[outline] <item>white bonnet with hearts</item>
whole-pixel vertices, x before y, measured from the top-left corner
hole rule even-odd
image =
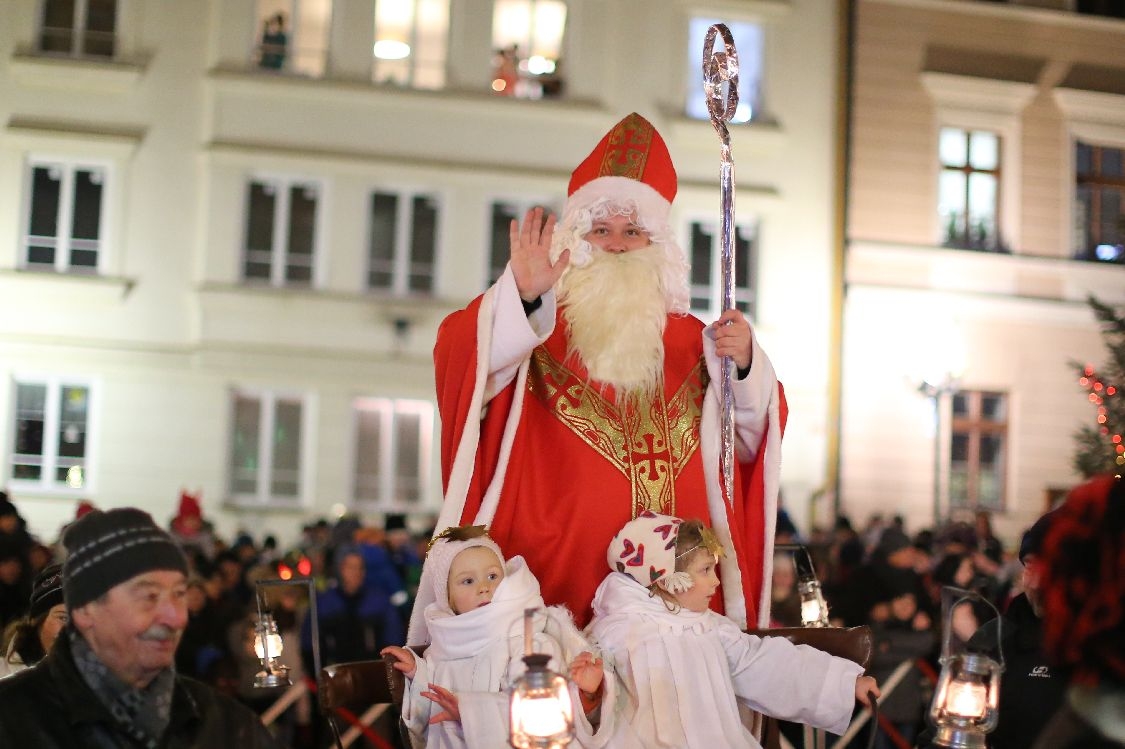
[[[656,585],[672,594],[681,593],[691,589],[693,582],[689,573],[676,570],[676,562],[703,546],[717,556],[722,556],[722,547],[709,529],[694,521],[687,525],[698,527],[700,538],[698,542],[677,553],[677,544],[684,521],[676,517],[645,511],[629,522],[614,536],[607,551],[607,562],[611,570],[628,575],[646,588]]]

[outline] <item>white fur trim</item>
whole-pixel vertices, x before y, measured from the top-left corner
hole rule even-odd
[[[657,581],[657,585],[673,595],[685,592],[694,587],[694,583],[689,573],[682,571],[678,571],[669,574]]]
[[[654,189],[645,183],[631,178],[618,176],[606,176],[591,180],[577,190],[568,198],[562,223],[566,224],[573,214],[600,199],[608,197],[615,200],[630,200],[636,203],[638,210],[647,222],[653,222],[655,226],[664,226],[667,222],[670,210],[670,203]]]

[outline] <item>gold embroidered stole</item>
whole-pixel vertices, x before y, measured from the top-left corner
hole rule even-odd
[[[528,378],[528,391],[551,413],[580,439],[626,476],[631,484],[632,518],[646,510],[675,515],[675,480],[698,448],[703,395],[706,385],[706,369],[701,359],[668,400],[663,390],[653,399],[631,399],[621,406],[606,399],[597,387],[581,379],[542,345],[533,351]]]

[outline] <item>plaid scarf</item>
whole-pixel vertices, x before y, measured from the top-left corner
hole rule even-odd
[[[74,662],[83,679],[111,714],[118,727],[133,740],[148,749],[156,749],[170,721],[175,675],[171,668],[163,670],[145,689],[135,689],[115,676],[97,656],[86,641],[72,628],[67,628]]]

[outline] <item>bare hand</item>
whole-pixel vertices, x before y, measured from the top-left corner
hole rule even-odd
[[[422,692],[421,696],[428,698],[444,710],[429,719],[429,724],[434,724],[445,721],[452,721],[459,722],[460,718],[458,702],[456,695],[444,688],[432,683],[428,685],[430,690]]]
[[[868,692],[872,692],[875,698],[882,696],[876,681],[873,677],[860,675],[856,680],[855,695],[857,701],[867,707],[871,707]]]
[[[392,667],[401,672],[409,679],[413,679],[416,673],[416,660],[414,654],[405,648],[394,646],[387,646],[380,651],[380,655],[392,655],[396,660]]]
[[[553,287],[569,264],[570,249],[564,250],[553,265],[550,260],[550,252],[556,219],[553,214],[543,221],[543,208],[537,207],[528,211],[521,226],[514,219],[510,225],[510,262],[518,291],[523,301],[532,302]]]
[[[570,678],[578,686],[580,690],[588,694],[595,694],[602,684],[604,676],[603,660],[584,650],[571,663],[569,667]]]
[[[732,358],[738,369],[744,370],[750,367],[752,360],[752,334],[750,326],[744,315],[737,310],[726,310],[712,326],[716,354],[721,357],[728,356]]]

